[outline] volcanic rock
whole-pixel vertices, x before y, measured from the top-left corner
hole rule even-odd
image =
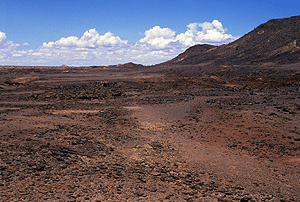
[[[230,65],[253,64],[258,64],[270,62],[281,64],[288,64],[300,62],[300,16],[294,16],[289,18],[268,20],[269,21],[259,26],[249,33],[229,44],[218,46],[219,47],[203,44],[205,45],[196,45],[188,49],[183,53],[171,60],[161,64],[162,65],[192,65],[204,63],[212,63],[216,65]]]

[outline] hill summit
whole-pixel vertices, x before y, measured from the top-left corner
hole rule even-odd
[[[293,16],[293,17],[281,19],[273,19],[259,26],[250,32],[232,43],[219,46],[214,46],[205,44],[192,46],[184,52],[173,59],[161,64],[168,65],[194,65],[204,63],[209,63],[217,65],[230,65],[253,64],[258,64],[270,62],[272,63],[285,64],[296,63],[300,62],[300,16]]]

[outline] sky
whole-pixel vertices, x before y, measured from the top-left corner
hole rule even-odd
[[[219,45],[229,43],[248,33],[261,24],[271,19],[291,17],[300,14],[300,0],[274,0],[270,1],[258,0],[237,0],[233,1],[215,0],[59,0],[0,0],[0,65],[54,66],[58,66],[63,64],[71,66],[110,65],[131,62],[146,65],[157,64],[172,59],[190,47],[197,44],[206,44]]]

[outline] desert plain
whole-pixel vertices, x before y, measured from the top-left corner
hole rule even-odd
[[[40,67],[0,66],[0,201],[210,201],[300,201],[300,80],[299,63],[283,65],[267,63],[263,65],[245,65],[214,68],[208,67],[204,64],[187,66],[161,65],[148,67],[138,66],[127,68],[122,66],[104,67],[99,66],[85,67]]]

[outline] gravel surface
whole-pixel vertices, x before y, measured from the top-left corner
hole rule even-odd
[[[258,71],[258,67],[238,68],[234,70],[199,70],[186,74],[184,69],[172,67],[162,67],[131,69],[108,69],[87,67],[62,69],[51,67],[0,67],[0,201],[243,201],[300,201],[300,108],[299,73],[295,70],[279,68],[271,74],[269,68]]]

